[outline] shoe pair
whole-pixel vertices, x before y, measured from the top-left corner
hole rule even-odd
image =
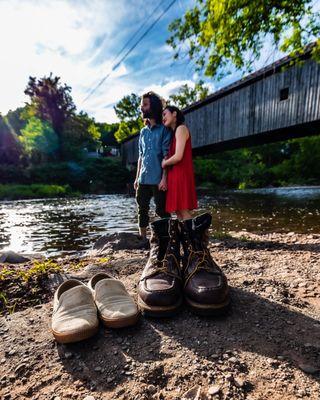
[[[229,289],[227,279],[221,269],[213,260],[207,247],[208,243],[208,229],[211,224],[212,218],[209,212],[191,219],[180,222],[173,219],[162,219],[151,223],[150,255],[141,277],[138,289],[138,306],[145,315],[156,317],[169,316],[176,313],[184,300],[199,315],[218,315],[224,312],[229,304]],[[180,244],[184,250],[181,258],[180,254]]]
[[[112,277],[105,273],[98,273],[90,279],[87,285],[75,279],[71,279],[62,283],[55,292],[52,319],[52,332],[56,340],[60,343],[68,343],[75,342],[86,339],[97,333],[99,325],[98,315],[105,326],[111,328],[120,328],[134,325],[137,321],[139,316],[139,312],[136,304],[125,288],[122,282]]]

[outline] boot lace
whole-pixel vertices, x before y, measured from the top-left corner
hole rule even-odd
[[[148,275],[143,278],[143,280],[144,280],[158,274],[163,273],[172,277],[180,280],[182,279],[179,275],[174,272],[169,270],[169,262],[168,258],[170,255],[173,259],[178,270],[179,270],[179,263],[176,257],[173,253],[167,253],[163,259],[161,260],[156,260],[156,261],[153,266],[155,268]]]
[[[217,266],[216,264],[212,259],[210,253],[208,249],[194,251],[191,247],[189,254],[186,267],[185,271],[186,270],[187,271],[190,264],[192,258],[195,257],[199,260],[198,261],[193,270],[186,278],[184,284],[185,288],[191,278],[200,270],[204,270],[209,272],[213,274],[220,275],[220,271],[219,270],[217,271],[213,270],[212,266]]]

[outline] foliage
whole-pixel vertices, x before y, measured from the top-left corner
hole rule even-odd
[[[120,121],[123,121],[128,122],[134,120],[136,120],[140,118],[140,98],[137,94],[133,93],[130,93],[132,94],[123,97],[114,107],[115,112]]]
[[[8,184],[4,185],[0,184],[0,200],[14,200],[18,199],[41,198],[45,198],[62,197],[69,196],[77,194],[72,192],[70,187],[67,185],[64,186],[56,185],[34,184],[28,185]]]
[[[29,307],[39,303],[48,301],[51,295],[48,291],[48,287],[45,283],[49,274],[54,273],[59,273],[62,269],[57,263],[49,259],[50,260],[34,260],[31,264],[20,266],[10,266],[0,265],[0,314],[12,314],[14,311]]]
[[[218,187],[243,189],[270,186],[283,186],[295,184],[308,185],[320,185],[320,136],[312,136],[299,139],[294,139],[284,142],[273,143],[260,146],[229,151],[204,157],[196,157],[194,161],[196,178],[199,185],[213,188]]]
[[[193,103],[197,101],[205,99],[208,95],[209,91],[208,87],[204,85],[204,83],[201,79],[193,88],[186,84],[182,85],[177,93],[169,96],[169,104],[173,104],[179,108],[182,109],[187,107]]]
[[[122,165],[120,160],[116,160],[111,158],[100,158],[96,159],[86,159],[78,161],[54,163],[49,163],[37,165],[31,165],[26,168],[19,166],[0,165],[0,183],[5,184],[12,184],[10,183],[29,185],[37,183],[42,184],[49,182],[58,186],[70,185],[73,191],[80,191],[83,193],[101,193],[120,192],[124,190],[129,179],[129,171]]]
[[[3,117],[0,113],[0,159],[2,163],[13,164],[18,163],[20,158],[21,152],[21,146],[18,139],[17,135],[13,132],[10,126],[7,121],[6,117]]]
[[[142,120],[137,120],[139,121],[121,122],[120,121],[119,127],[114,136],[118,142],[121,142],[130,136],[139,133],[139,132],[143,126],[143,124]]]
[[[26,95],[30,96],[31,102],[27,107],[26,114],[31,118],[35,116],[44,121],[50,123],[58,138],[58,142],[59,144],[57,153],[61,158],[61,138],[64,125],[67,119],[74,114],[76,108],[70,95],[71,89],[69,86],[60,84],[60,77],[53,77],[51,73],[48,77],[44,77],[38,80],[34,77],[29,77],[29,81],[27,87],[24,92]]]
[[[115,134],[117,131],[119,127],[119,123],[114,123],[110,124],[106,123],[96,123],[96,124],[99,129],[101,133],[100,141],[101,143],[101,153],[105,156],[110,155],[110,152],[111,148],[118,148],[119,144],[116,138],[115,139]]]
[[[5,118],[7,124],[11,129],[14,133],[14,134],[18,136],[21,134],[21,130],[25,127],[27,121],[25,120],[26,107],[20,107],[15,110],[10,110],[7,114]]]
[[[31,117],[28,122],[25,128],[21,129],[21,135],[19,139],[22,144],[25,151],[32,161],[36,163],[43,162],[51,158],[53,158],[56,153],[57,149],[59,145],[57,135],[50,124],[39,119],[35,117]]]
[[[119,127],[118,128],[114,135],[117,141],[121,142],[128,137],[132,135],[136,134],[140,131],[143,126],[143,122],[140,113],[140,97],[133,93],[131,95],[125,96],[118,102],[114,108],[117,115],[120,121]]]
[[[61,137],[61,152],[64,160],[80,160],[84,155],[84,150],[91,151],[95,150],[101,146],[100,138],[101,134],[99,128],[95,123],[93,119],[89,117],[86,113],[81,112],[77,115],[72,115],[66,120]]]
[[[253,61],[259,58],[267,36],[271,39],[273,48],[294,54],[303,52],[305,46],[311,41],[318,37],[320,32],[320,12],[313,12],[312,7],[313,2],[309,0],[285,0],[277,2],[272,0],[247,1],[239,0],[196,0],[196,5],[187,11],[183,17],[177,19],[170,24],[169,29],[172,33],[168,41],[175,51],[175,58],[181,57],[181,50],[187,46],[189,57],[195,61],[199,70],[205,70],[205,75],[220,78],[231,72],[231,65],[242,71],[251,72],[253,67]],[[320,40],[318,39],[313,50],[314,57],[320,60]]]

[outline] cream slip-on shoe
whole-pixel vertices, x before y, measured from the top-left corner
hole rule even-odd
[[[62,283],[55,292],[52,319],[52,332],[56,340],[60,343],[70,343],[80,341],[89,338],[98,332],[99,322],[97,315],[97,309],[92,295],[92,291],[83,283],[75,279],[71,279]]]
[[[137,322],[140,313],[135,302],[126,289],[124,285],[120,280],[116,279],[105,273],[98,273],[89,280],[88,285],[91,288],[96,305],[98,309],[99,315],[104,325],[110,328],[120,328],[133,325]]]

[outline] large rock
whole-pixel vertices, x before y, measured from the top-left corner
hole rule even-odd
[[[0,263],[8,263],[12,264],[23,263],[30,261],[30,259],[12,251],[7,251],[0,254]]]
[[[96,243],[94,244],[93,249],[94,252],[103,253],[109,250],[124,250],[129,249],[127,250],[140,249],[147,249],[149,246],[149,242],[147,239],[143,239],[140,235],[128,232],[121,232],[117,233],[105,235],[98,239]]]

